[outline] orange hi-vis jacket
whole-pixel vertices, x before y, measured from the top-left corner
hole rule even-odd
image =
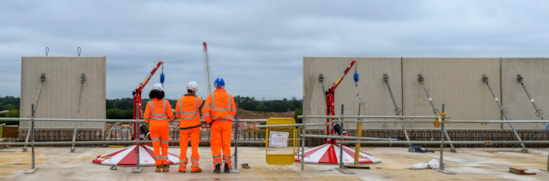
[[[169,121],[173,121],[174,117],[173,116],[173,111],[170,104],[167,100],[153,98],[155,99],[153,99],[147,103],[144,115],[145,119],[144,118],[145,123],[149,123],[151,127],[152,126],[167,126],[169,125]]]
[[[179,125],[181,130],[182,129],[189,129],[198,127],[201,125],[200,114],[200,107],[202,103],[203,102],[201,98],[191,94],[187,94],[178,100],[175,111],[176,118],[179,118],[180,122]]]
[[[213,93],[208,96],[206,100],[202,109],[202,114],[204,119],[207,123],[211,123],[216,120],[225,121],[232,121],[236,112],[236,107],[233,96],[227,93],[225,89],[216,89]]]

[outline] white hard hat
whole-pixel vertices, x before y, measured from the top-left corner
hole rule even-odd
[[[196,82],[194,81],[190,81],[187,86],[187,90],[190,90],[196,92],[198,88],[198,86]]]
[[[152,90],[155,90],[164,91],[162,84],[158,83],[155,83],[153,86]]]

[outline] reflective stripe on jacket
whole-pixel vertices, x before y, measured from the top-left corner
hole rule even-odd
[[[173,120],[173,111],[170,104],[167,100],[154,98],[154,99],[150,101],[147,103],[144,115],[145,119],[144,121],[151,124],[152,125],[167,125],[169,121]]]
[[[228,121],[232,121],[234,116],[236,113],[236,107],[233,96],[227,93],[225,89],[218,88],[206,98],[206,100],[202,109],[202,115],[205,121],[209,123],[215,120]]]
[[[176,105],[176,110],[175,114],[177,118],[179,118],[180,123],[179,124],[181,129],[188,129],[192,128],[199,127],[201,123],[200,120],[200,106],[203,102],[201,98],[191,94],[188,94],[179,99]]]

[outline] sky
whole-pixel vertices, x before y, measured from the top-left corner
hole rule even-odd
[[[108,99],[130,98],[132,92],[160,60],[164,61],[166,97],[175,100],[184,93],[186,84],[191,80],[199,83],[199,96],[206,97],[207,83],[205,79],[202,42],[208,42],[210,71],[212,82],[215,77],[221,76],[225,79],[227,91],[234,95],[247,96],[262,100],[303,98],[303,57],[549,57],[549,1],[535,0],[350,0],[343,1],[321,0],[192,0],[185,1],[167,0],[46,0],[0,1],[0,96],[20,96],[21,56],[45,56],[45,48],[49,48],[48,56],[77,56],[77,47],[81,47],[81,56],[107,56],[106,95]],[[143,91],[148,92],[154,83],[160,81],[157,73]]]

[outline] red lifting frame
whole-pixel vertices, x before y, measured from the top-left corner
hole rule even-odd
[[[345,69],[341,76],[336,81],[331,88],[330,87],[326,93],[326,103],[327,107],[326,111],[326,115],[335,115],[335,110],[334,112],[335,106],[334,107],[335,101],[335,91],[338,86],[341,82],[345,76],[350,70],[352,67],[357,61],[353,60]],[[332,129],[330,133],[330,126],[326,124],[326,135],[332,135],[334,134],[334,130]],[[328,123],[332,120],[334,120],[334,118],[327,118],[326,122]],[[334,124],[332,121],[331,128],[332,126],[333,129]]]
[[[162,64],[164,63],[163,61],[159,61],[157,64],[150,73],[144,80],[140,85],[140,86],[133,91],[133,119],[136,119],[136,114],[138,117],[138,119],[142,119],[142,98],[141,96],[143,88],[145,87],[151,78]],[[137,139],[138,135],[136,133],[139,128],[135,122],[134,124],[134,130],[133,139]]]

